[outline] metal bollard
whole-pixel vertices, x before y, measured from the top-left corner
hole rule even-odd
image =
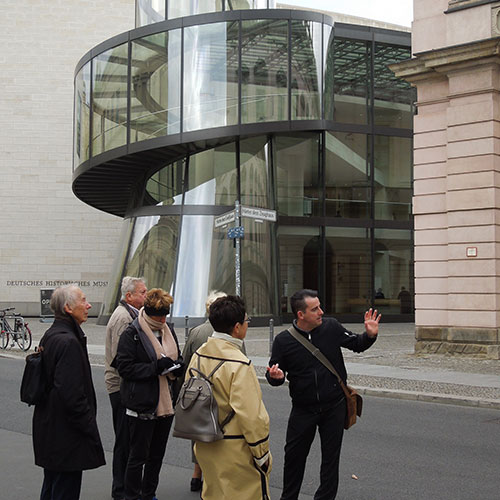
[[[271,355],[273,342],[274,340],[274,320],[272,317],[269,321],[269,355]]]
[[[189,320],[189,316],[186,315],[184,319],[185,319],[185,341],[187,341],[189,334],[189,329],[188,324]]]

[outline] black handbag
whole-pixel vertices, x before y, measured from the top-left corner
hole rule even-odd
[[[348,429],[356,423],[356,418],[361,417],[363,400],[354,388],[345,384],[331,363],[319,349],[297,332],[293,326],[288,329],[289,333],[307,349],[327,368],[336,376],[345,395],[346,401],[346,414],[344,424],[344,429]]]
[[[43,346],[39,346],[35,353],[31,354],[26,357],[26,362],[21,383],[20,392],[20,400],[30,406],[40,404],[43,400],[46,394],[47,383],[43,367]]]

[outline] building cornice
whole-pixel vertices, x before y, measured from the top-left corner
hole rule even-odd
[[[412,83],[424,80],[437,79],[445,78],[448,73],[459,70],[466,69],[479,65],[492,64],[500,65],[500,37],[490,39],[472,42],[415,54],[414,58],[395,64],[389,66],[396,76]]]

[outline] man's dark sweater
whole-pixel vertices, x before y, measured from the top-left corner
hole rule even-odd
[[[320,406],[332,404],[344,395],[336,377],[286,330],[276,337],[273,344],[269,367],[277,363],[289,381],[289,389],[293,404],[297,406]],[[376,337],[369,337],[366,332],[362,334],[356,334],[347,330],[336,320],[323,318],[322,324],[309,332],[302,331],[293,323],[297,331],[310,341],[327,357],[345,383],[347,375],[342,353],[340,348],[344,347],[355,352],[362,352],[369,348],[375,341]],[[284,379],[279,380],[271,378],[268,371],[265,376],[271,385],[276,386],[283,384]]]

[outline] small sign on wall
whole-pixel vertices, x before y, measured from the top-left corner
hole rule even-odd
[[[471,257],[477,257],[477,247],[467,247],[466,250],[466,255],[468,258]]]

